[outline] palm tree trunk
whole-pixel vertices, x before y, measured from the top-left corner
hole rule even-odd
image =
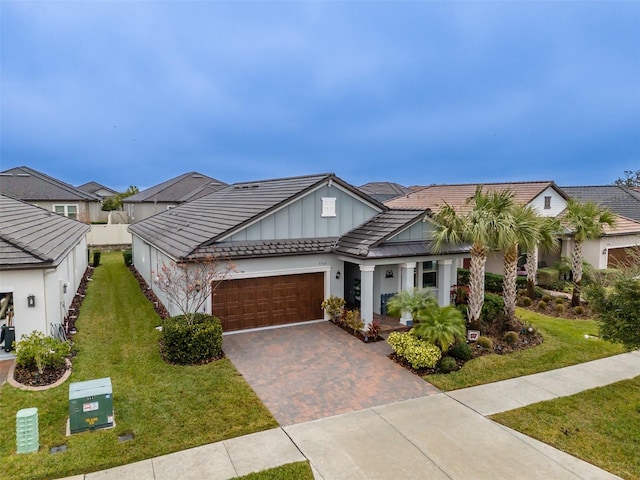
[[[582,242],[574,240],[574,245],[572,259],[573,287],[573,291],[571,303],[572,307],[580,305],[581,295],[582,266],[583,255],[582,246]]]
[[[508,325],[515,323],[515,313],[517,293],[517,272],[518,246],[516,244],[506,250],[504,256],[504,271],[503,288],[504,310],[506,317],[506,321]]]
[[[467,312],[469,321],[471,328],[478,329],[480,325],[480,316],[482,307],[484,300],[484,283],[486,259],[486,249],[480,245],[474,244],[471,249],[470,273],[469,286],[469,299]]]
[[[535,300],[535,288],[537,276],[538,254],[538,247],[536,246],[533,250],[527,253],[526,272],[527,270],[527,295],[531,300]]]

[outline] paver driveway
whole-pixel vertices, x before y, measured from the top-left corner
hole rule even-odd
[[[275,329],[227,335],[223,336],[223,350],[280,424],[284,426],[404,400],[435,394],[439,392],[436,388],[388,359],[386,355],[392,351],[386,341],[366,345],[329,322],[322,322]]]

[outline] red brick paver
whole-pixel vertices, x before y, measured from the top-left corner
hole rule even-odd
[[[262,331],[224,335],[223,350],[252,387],[279,423],[283,426],[437,393],[438,389],[386,358],[391,349],[385,341],[367,345],[329,322],[323,322]]]

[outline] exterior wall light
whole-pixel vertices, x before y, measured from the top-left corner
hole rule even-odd
[[[338,270],[336,274],[336,279],[340,279],[341,277],[341,272]]]
[[[31,294],[29,294],[27,298],[28,307],[31,308],[35,307],[35,295]]]

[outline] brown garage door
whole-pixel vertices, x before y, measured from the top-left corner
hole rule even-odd
[[[323,313],[320,305],[324,298],[324,273],[311,273],[270,277],[230,280],[223,281],[216,290],[212,303],[212,313],[221,319],[223,330],[227,331],[279,325],[323,318]]]
[[[621,248],[613,248],[608,250],[608,268],[616,268],[616,266],[623,265],[630,263],[640,254],[640,247],[636,246]]]

